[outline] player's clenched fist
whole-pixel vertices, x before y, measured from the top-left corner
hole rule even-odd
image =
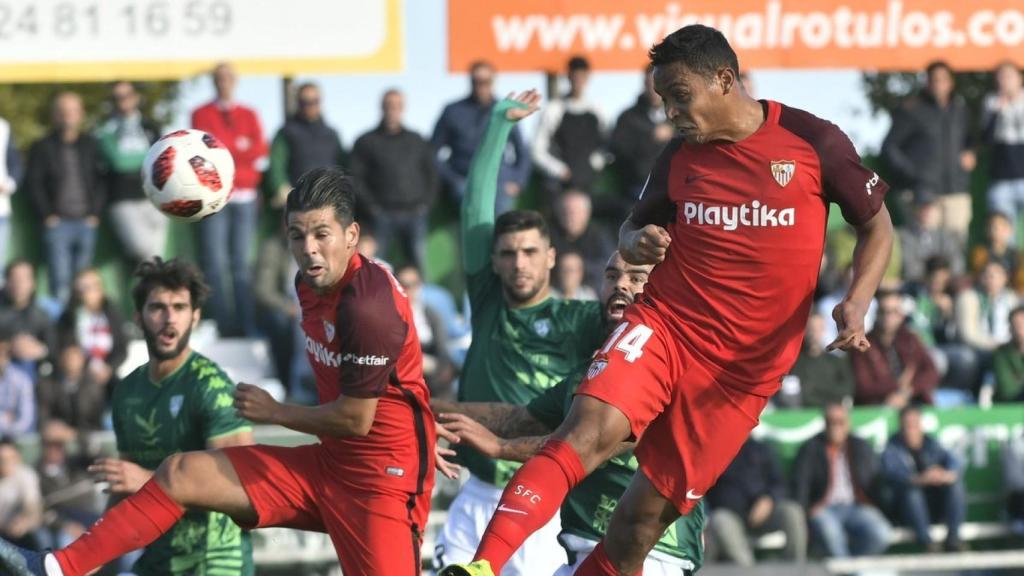
[[[234,404],[237,415],[256,423],[273,423],[273,418],[279,403],[265,390],[257,386],[240,382],[235,389]]]
[[[672,238],[664,227],[650,224],[626,234],[619,248],[623,259],[630,264],[641,265],[651,265],[660,263],[665,257]]]

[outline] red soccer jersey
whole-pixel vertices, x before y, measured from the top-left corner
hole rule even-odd
[[[389,271],[355,253],[339,286],[327,295],[320,295],[297,278],[306,350],[315,374],[321,404],[329,403],[341,396],[379,399],[372,428],[366,437],[335,438],[320,437],[330,460],[329,467],[338,472],[337,479],[364,488],[396,489],[412,493],[428,492],[433,483],[433,419],[429,406],[429,391],[423,379],[421,349],[407,298]]]
[[[690,145],[674,140],[661,155],[630,220],[639,225],[654,224],[665,226],[673,239],[665,260],[653,270],[645,292],[655,306],[673,318],[679,339],[723,381],[759,395],[771,395],[798,355],[817,280],[824,244],[828,202],[838,203],[846,220],[855,225],[869,221],[881,207],[888,187],[873,171],[863,166],[849,139],[836,126],[806,112],[771,101],[762,101],[767,119],[755,133],[740,142]]]

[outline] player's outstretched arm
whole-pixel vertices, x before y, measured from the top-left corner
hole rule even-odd
[[[369,433],[375,417],[378,398],[363,398],[343,396],[329,403],[311,407],[295,405],[277,402],[263,389],[250,384],[240,383],[236,386],[234,405],[239,416],[255,423],[276,424],[300,432],[325,437],[340,437],[365,436]]]
[[[464,266],[467,275],[476,274],[489,265],[495,215],[494,211],[498,179],[503,154],[514,123],[537,110],[541,97],[534,89],[515,96],[511,95],[495,105],[487,129],[473,158],[467,178],[466,193],[463,201],[461,218]]]
[[[845,298],[834,309],[832,314],[838,329],[838,337],[828,346],[828,350],[853,350],[866,351],[870,346],[865,334],[864,319],[871,301],[877,290],[889,261],[893,240],[893,227],[887,208],[883,204],[876,214],[865,223],[855,227],[857,238],[853,259],[853,277],[850,288]]]
[[[534,417],[525,406],[494,402],[455,402],[439,400],[431,400],[431,408],[442,423],[459,416],[464,416],[476,421],[496,435],[509,438],[524,436],[541,435],[550,433],[553,429]]]

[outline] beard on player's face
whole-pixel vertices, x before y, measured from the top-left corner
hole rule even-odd
[[[537,297],[544,290],[548,287],[550,280],[549,272],[545,270],[545,273],[539,277],[528,273],[516,273],[507,279],[503,279],[503,287],[506,297],[514,304],[520,304],[529,302]]]
[[[303,281],[317,291],[327,290],[334,286],[341,280],[345,273],[359,237],[359,225],[353,222],[345,226],[335,218],[334,209],[329,207],[289,214],[287,232],[290,249],[299,269]]]
[[[183,353],[189,345],[192,325],[189,321],[182,330],[168,325],[152,328],[142,321],[142,330],[149,354],[151,359],[159,361],[174,359]]]

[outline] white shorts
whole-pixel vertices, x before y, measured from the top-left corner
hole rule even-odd
[[[644,576],[688,576],[692,574],[693,565],[690,561],[681,559],[653,550],[644,561],[643,572]],[[572,565],[566,564],[560,567],[552,576],[570,576],[575,573],[599,542],[571,534],[562,534],[559,538],[565,548],[575,555],[575,561]]]
[[[471,475],[449,507],[447,521],[439,535],[435,549],[435,569],[455,563],[467,563],[472,561],[479,543],[490,520],[499,503],[503,490]],[[554,518],[531,536],[506,564],[500,576],[535,576],[539,574],[551,574],[568,560],[566,552],[556,539],[561,531],[560,517],[557,513]]]

